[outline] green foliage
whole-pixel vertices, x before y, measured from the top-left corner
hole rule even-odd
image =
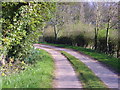
[[[115,56],[117,56],[115,54],[117,50],[118,36],[118,30],[116,29],[109,29],[109,35],[108,48],[108,54]],[[104,29],[100,30],[99,29],[98,36],[98,43],[97,50],[101,52],[106,52],[106,30]]]
[[[0,89],[2,89],[2,77],[0,75]]]
[[[98,38],[98,43],[97,50],[101,52],[105,52],[106,50],[106,38],[104,37],[100,37],[102,38]],[[112,41],[111,38],[109,38],[108,47],[109,45],[108,50],[109,48],[108,52],[109,54],[113,56],[113,55],[115,52],[116,51],[117,51],[116,43],[113,43],[116,41]]]
[[[42,56],[40,56],[41,54],[39,53],[43,53],[39,50],[37,49],[32,48],[34,49],[32,49],[29,51],[29,55],[25,58],[25,62],[27,63],[31,63],[32,64],[36,62],[37,62],[37,60],[41,59]]]
[[[43,22],[47,22],[52,17],[51,12],[55,10],[55,3],[49,2],[2,2],[2,36],[2,47],[1,49],[4,54],[4,56],[8,58],[11,57],[19,58],[19,60],[21,60],[25,58],[29,53],[29,51],[32,46],[32,44],[37,42],[39,37],[41,33],[40,29],[37,28],[42,28],[43,24],[44,26]]]
[[[38,50],[38,49],[34,52],[38,51],[39,53],[40,54],[36,53],[36,55],[34,54],[35,56],[40,57],[35,59],[36,63],[35,63],[32,65],[28,66],[25,70],[20,72],[21,73],[16,73],[9,75],[11,76],[6,76],[2,77],[3,82],[2,83],[2,88],[52,88],[52,82],[51,84],[53,76],[54,65],[52,57],[46,52],[42,50]]]
[[[9,58],[9,62],[4,65],[3,64],[0,68],[0,75],[5,76],[11,75],[11,74],[19,72],[22,70],[25,70],[26,69],[28,65],[34,64],[38,61],[36,60],[39,60],[43,57],[40,56],[41,54],[40,55],[41,51],[40,50],[32,48],[33,49],[29,50],[29,53],[27,57],[26,55],[26,59],[25,57],[24,61],[22,61],[16,60],[18,61],[14,62],[15,60],[14,56],[13,58]]]
[[[77,59],[73,56],[63,51],[62,50],[62,54],[65,55],[72,64],[78,75],[80,80],[81,81],[84,88],[107,88],[103,82],[101,82],[101,81],[88,67],[83,63],[79,60]]]
[[[88,44],[87,40],[83,34],[76,36],[75,37],[74,42],[77,46],[86,47]]]
[[[72,45],[73,41],[73,39],[72,38],[63,36],[62,38],[62,36],[58,38],[57,41],[58,44],[65,44]]]
[[[51,43],[55,43],[56,42],[54,37],[46,37],[43,39],[47,42]]]
[[[14,73],[17,73],[21,71],[26,69],[27,68],[27,64],[24,63],[24,61],[21,62],[19,61],[15,62],[14,64],[11,62],[8,63],[0,67],[0,75],[2,76],[6,76],[10,75]]]

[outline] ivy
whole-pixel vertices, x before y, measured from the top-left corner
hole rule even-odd
[[[52,13],[50,12],[54,12],[55,8],[55,3],[49,2],[2,2],[2,20],[1,18],[2,26],[2,31],[1,36],[2,38],[0,40],[2,41],[0,45],[0,49],[4,55],[5,58],[8,59],[12,57],[13,57],[17,60],[23,60],[28,54],[29,56],[29,51],[33,44],[34,43],[38,42],[38,37],[39,37],[41,33],[41,29],[45,22],[49,21],[52,17]],[[1,57],[3,57],[2,55]]]

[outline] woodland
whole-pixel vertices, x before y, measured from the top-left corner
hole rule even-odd
[[[0,84],[3,80],[2,88],[11,88],[15,87],[19,88],[23,87],[28,88],[38,87],[43,87],[51,88],[52,76],[54,68],[54,64],[51,55],[43,50],[35,49],[34,44],[38,44],[58,45],[62,45],[67,48],[68,47],[72,47],[72,49],[77,48],[81,48],[80,51],[90,56],[94,55],[94,57],[99,57],[103,62],[108,63],[117,69],[118,62],[120,57],[120,36],[119,38],[120,32],[120,2],[32,2],[34,1],[26,2],[1,2],[0,5],[1,10],[0,11],[0,30]],[[40,73],[41,77],[38,81],[36,77],[39,77]],[[1,82],[1,75],[4,78]],[[29,78],[26,76],[31,75]]]

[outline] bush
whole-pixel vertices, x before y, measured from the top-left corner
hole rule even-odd
[[[44,37],[44,40],[49,43],[55,43],[56,42],[55,38],[51,36],[51,38],[49,35],[48,37]]]
[[[41,55],[41,51],[38,49],[33,48],[28,51],[30,51],[28,55],[27,54],[26,58],[21,61],[19,60],[15,61],[15,58],[9,58],[9,62],[4,65],[3,64],[0,68],[0,76],[3,72],[4,75],[9,75],[13,73],[20,72],[21,70],[25,70],[26,69],[28,65],[33,64],[35,64],[37,61],[42,59],[43,57]]]
[[[4,47],[1,49],[0,47],[0,52],[1,50],[3,54],[4,55],[0,56],[0,61],[2,60],[1,57],[5,57],[5,60],[9,61],[9,58],[13,58],[13,57],[17,60],[23,60],[28,55],[33,44],[38,42],[38,39],[41,33],[40,29],[44,26],[43,22],[46,21],[46,22],[49,21],[52,16],[50,12],[51,10],[51,12],[55,10],[55,3],[51,3],[47,2],[41,3],[30,2],[29,1],[30,5],[26,5],[29,3],[27,2],[2,2],[2,7],[5,7],[2,10],[2,19],[0,20],[2,23],[2,36],[0,33],[0,46]],[[41,13],[37,12],[40,11]],[[43,12],[45,13],[42,13]]]
[[[12,63],[14,62],[10,62],[6,64],[1,66],[0,69],[0,76],[6,76],[10,75],[14,73],[17,73],[21,71],[26,69],[27,68],[27,64],[25,63],[23,62],[25,61],[15,61],[17,62]],[[12,61],[12,58],[11,59]]]
[[[88,44],[87,40],[85,39],[84,35],[81,34],[74,37],[76,38],[74,40],[77,45],[77,46],[86,47]]]
[[[30,51],[29,55],[25,58],[25,62],[27,63],[31,63],[30,64],[37,62],[36,61],[41,59],[40,53],[41,53],[39,49],[32,48]]]
[[[97,47],[98,51],[102,52],[106,52],[106,39],[105,37],[102,37],[98,39],[98,49]],[[109,50],[108,48],[109,51],[107,53],[111,55],[113,55],[115,51],[116,47],[115,43],[110,39],[109,42]]]
[[[103,52],[107,51],[106,50],[106,40],[103,36],[103,38],[99,38],[98,41],[97,50]]]
[[[58,38],[57,41],[58,44],[65,44],[72,45],[73,39],[69,37],[63,36],[62,36]]]

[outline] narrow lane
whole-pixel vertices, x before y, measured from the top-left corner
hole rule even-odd
[[[102,64],[97,61],[90,58],[77,52],[70,49],[61,48],[53,46],[45,45],[38,45],[42,47],[51,48],[57,50],[65,51],[70,54],[77,58],[85,64],[87,65],[85,66],[88,66],[95,74],[97,76],[110,88],[120,88],[119,86],[120,86],[119,80],[120,82],[120,77],[116,74],[107,68],[102,65]]]
[[[82,88],[81,82],[79,81],[76,75],[74,70],[69,62],[66,58],[66,57],[63,56],[60,52],[50,49],[42,47],[36,46],[34,47],[38,48],[43,49],[50,53],[52,55],[55,62],[55,68],[56,66],[55,75],[54,83],[52,84],[54,84],[53,87],[56,88]]]

